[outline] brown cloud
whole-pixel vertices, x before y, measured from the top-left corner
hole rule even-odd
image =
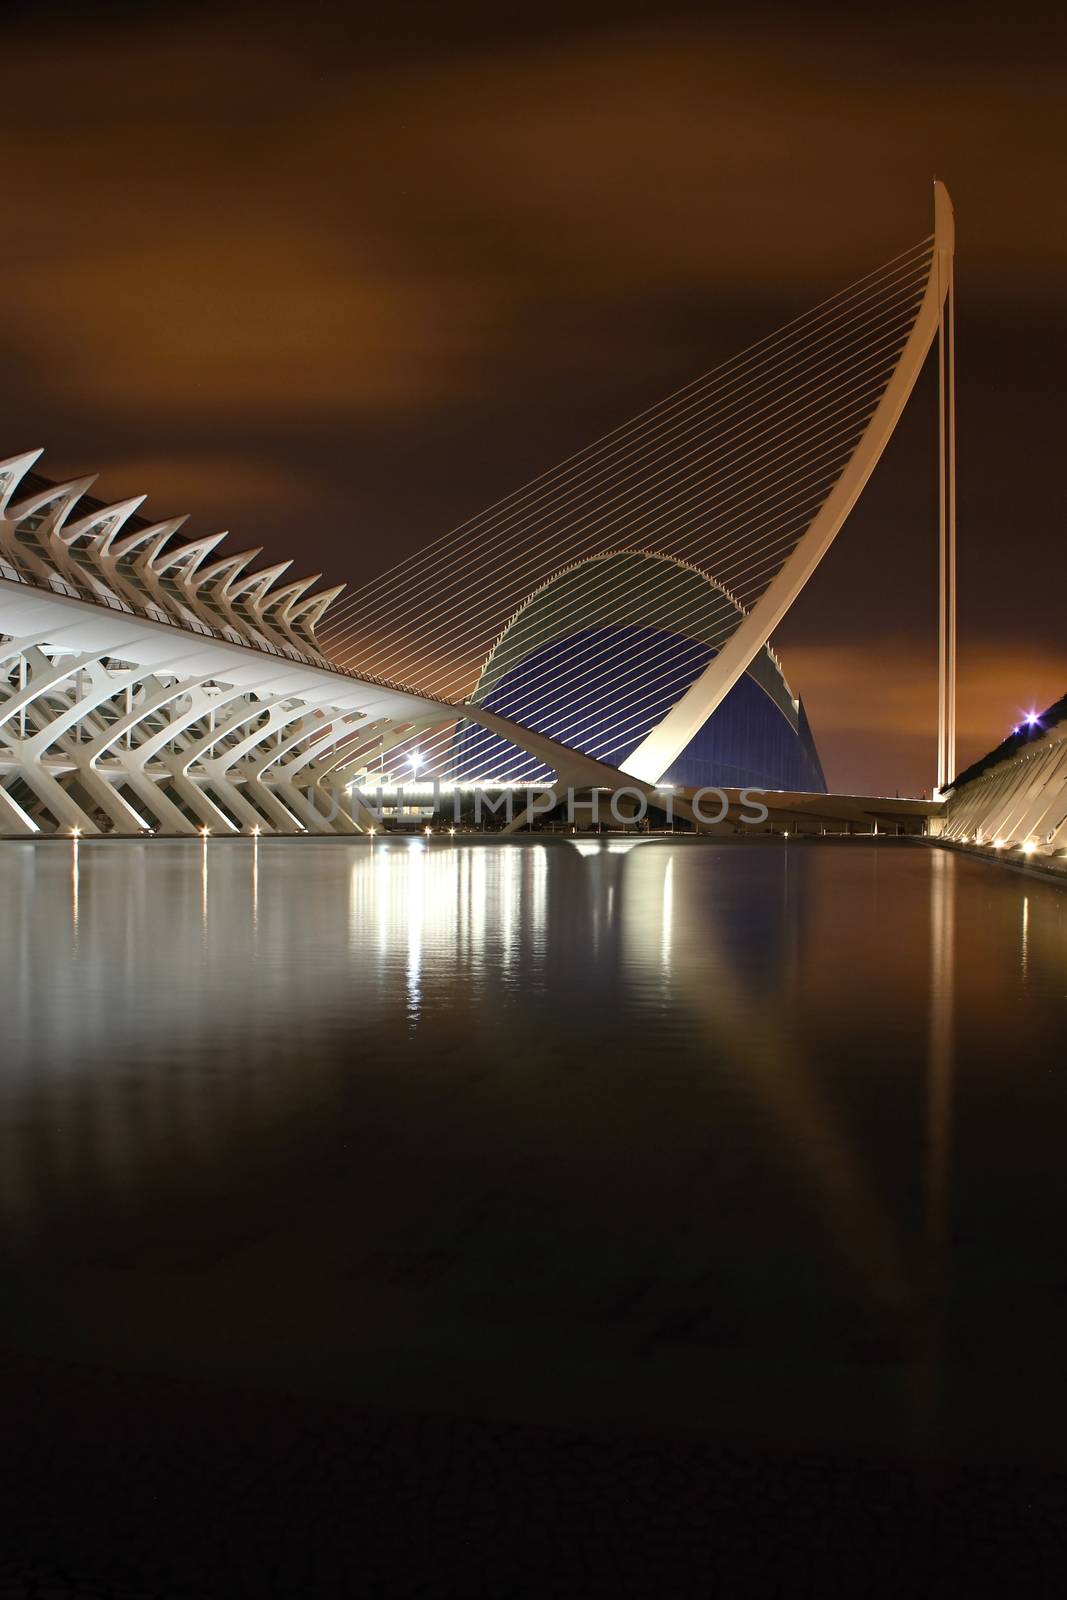
[[[246,236],[219,246],[190,237],[177,242],[161,256],[144,244],[89,248],[75,258],[8,271],[8,286],[20,307],[20,330],[39,363],[48,365],[53,394],[112,409],[152,403],[163,421],[175,411],[194,406],[207,414],[239,405],[248,413],[337,402],[355,409],[421,405],[444,392],[463,352],[459,303],[453,320],[441,319],[434,297],[423,283],[394,274],[344,271],[320,241]]]
[[[243,513],[234,526],[235,537],[252,543],[257,521],[262,512],[280,501],[288,503],[314,494],[314,486],[303,479],[298,469],[283,460],[270,464],[254,458],[243,460],[231,454],[220,456],[177,452],[171,455],[136,457],[108,462],[97,478],[91,493],[112,500],[131,493],[144,492],[148,497],[139,514],[159,520],[184,513],[217,530],[226,526],[223,513],[236,507]]]
[[[1012,300],[1018,285],[1003,256],[1035,230],[1035,196],[1059,184],[1059,61],[1036,54],[1016,64],[1001,51],[953,76],[926,46],[889,63],[874,48],[895,41],[877,28],[833,35],[809,20],[751,17],[729,26],[681,22],[563,34],[519,47],[494,41],[433,57],[376,56],[373,41],[335,61],[323,55],[331,37],[220,16],[80,39],[76,52],[26,43],[8,64],[6,98],[12,164],[5,183],[20,249],[7,251],[5,300],[30,344],[84,400],[220,405],[375,404],[425,407],[481,381],[501,350],[559,363],[559,340],[545,341],[544,312],[560,318],[571,350],[589,326],[585,358],[614,364],[648,337],[632,318],[642,303],[701,297],[711,350],[732,344],[722,309],[739,300],[800,308],[928,231],[931,175],[980,168],[987,202],[967,216],[970,285],[986,298]],[[1061,215],[1041,214],[1042,247],[1027,257],[1027,297],[1060,295],[1067,242]],[[49,114],[40,116],[40,81],[47,74]]]

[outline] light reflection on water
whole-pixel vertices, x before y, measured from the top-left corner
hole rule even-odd
[[[391,839],[0,846],[3,1057],[0,1072],[0,1203],[7,1338],[58,1352],[324,1388],[368,1404],[724,1431],[985,1449],[1045,1442],[1067,1342],[1067,1288],[1063,1276],[1067,896],[1060,889],[947,853],[894,844],[647,842],[624,851],[535,839],[506,844]]]

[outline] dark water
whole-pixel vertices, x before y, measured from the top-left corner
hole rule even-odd
[[[583,854],[567,842],[261,841],[0,845],[2,1339],[8,1346],[93,1362],[313,1391],[392,1411],[621,1425],[738,1439],[1020,1455],[1060,1450],[1067,1373],[1067,894],[1059,887],[923,846],[845,842],[656,842]]]

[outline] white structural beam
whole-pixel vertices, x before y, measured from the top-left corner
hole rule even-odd
[[[937,795],[954,781],[956,758],[956,571],[957,567],[955,368],[954,250],[938,248],[936,255],[939,295],[938,363],[939,369],[939,630]]]

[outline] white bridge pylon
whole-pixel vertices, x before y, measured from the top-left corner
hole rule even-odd
[[[721,703],[796,600],[843,525],[876,466],[900,418],[936,337],[944,338],[946,300],[951,304],[955,234],[953,208],[946,186],[938,180],[934,187],[935,217],[934,246],[929,273],[919,310],[888,384],[843,472],[782,568],[710,664],[662,720],[621,765],[623,772],[656,783]],[[945,534],[946,498],[951,503],[954,526],[954,483],[945,486],[946,461],[942,459],[941,668],[939,695],[938,790],[955,776],[954,691],[955,658],[954,637],[948,638],[946,616],[950,611],[954,636],[954,533],[951,565],[947,563]],[[945,354],[942,350],[942,440],[945,432]]]

